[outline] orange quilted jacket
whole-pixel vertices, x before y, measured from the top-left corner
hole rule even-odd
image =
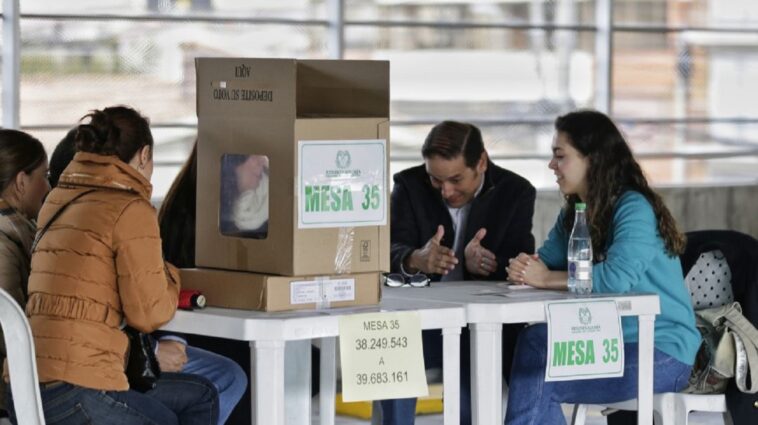
[[[58,187],[51,191],[39,215],[38,228],[42,228],[60,207],[82,191],[93,188],[97,190],[74,201],[53,223],[33,253],[26,312],[29,317],[35,341],[40,382],[60,380],[85,387],[103,390],[127,390],[128,384],[124,371],[128,340],[119,328],[122,321],[144,332],[152,332],[171,319],[176,309],[180,283],[176,269],[163,261],[156,213],[149,201],[152,187],[148,181],[134,169],[115,157],[79,152],[62,175]]]

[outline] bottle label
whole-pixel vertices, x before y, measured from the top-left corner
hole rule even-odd
[[[569,274],[569,279],[578,280],[591,280],[592,276],[592,262],[588,260],[576,260],[570,262],[568,270]]]

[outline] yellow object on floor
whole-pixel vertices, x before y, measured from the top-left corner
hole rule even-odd
[[[429,396],[419,398],[416,407],[416,414],[437,414],[443,412],[442,388],[442,384],[431,384],[429,387]],[[341,415],[355,417],[363,419],[370,419],[372,415],[372,401],[351,402],[347,403],[342,401],[342,393],[336,394],[336,414]]]

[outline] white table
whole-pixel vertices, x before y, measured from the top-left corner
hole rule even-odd
[[[162,328],[163,330],[248,341],[251,346],[252,423],[260,425],[310,424],[310,339],[321,339],[320,374],[320,424],[325,425],[334,423],[336,379],[336,346],[339,316],[375,312],[417,311],[419,315],[422,329],[441,329],[444,343],[443,385],[444,395],[444,424],[449,425],[457,424],[459,419],[460,345],[460,329],[466,325],[464,308],[456,304],[393,298],[384,300],[376,306],[275,313],[216,308],[193,311],[177,311],[174,319]],[[285,362],[289,371],[285,375]],[[285,386],[288,394],[285,400]],[[291,367],[299,368],[292,372]]]
[[[468,281],[464,282],[433,282],[432,287],[407,291],[395,290],[383,292],[386,300],[400,297],[407,300],[431,300],[463,304],[466,308],[466,319],[471,329],[472,393],[472,419],[474,425],[502,425],[502,345],[502,324],[528,322],[546,322],[545,303],[551,301],[578,298],[565,292],[540,290],[529,287],[510,288],[504,283]],[[660,312],[659,298],[656,294],[593,295],[584,298],[617,300],[620,316],[639,316],[639,365],[638,394],[639,405],[638,425],[652,425],[653,379],[653,343],[655,315]]]

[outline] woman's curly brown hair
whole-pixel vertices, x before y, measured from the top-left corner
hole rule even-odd
[[[651,189],[641,169],[619,129],[609,117],[602,113],[591,110],[578,110],[559,117],[555,121],[555,130],[566,134],[572,146],[590,161],[586,177],[587,183],[587,214],[594,253],[603,253],[606,249],[611,227],[616,201],[625,191],[633,190],[642,194],[652,205],[658,225],[658,230],[664,242],[668,254],[672,256],[680,255],[684,250],[686,241],[685,237],[677,228],[676,222],[658,194]],[[565,229],[570,233],[574,220],[575,203],[580,202],[578,195],[573,194],[565,197],[567,203],[563,223]]]

